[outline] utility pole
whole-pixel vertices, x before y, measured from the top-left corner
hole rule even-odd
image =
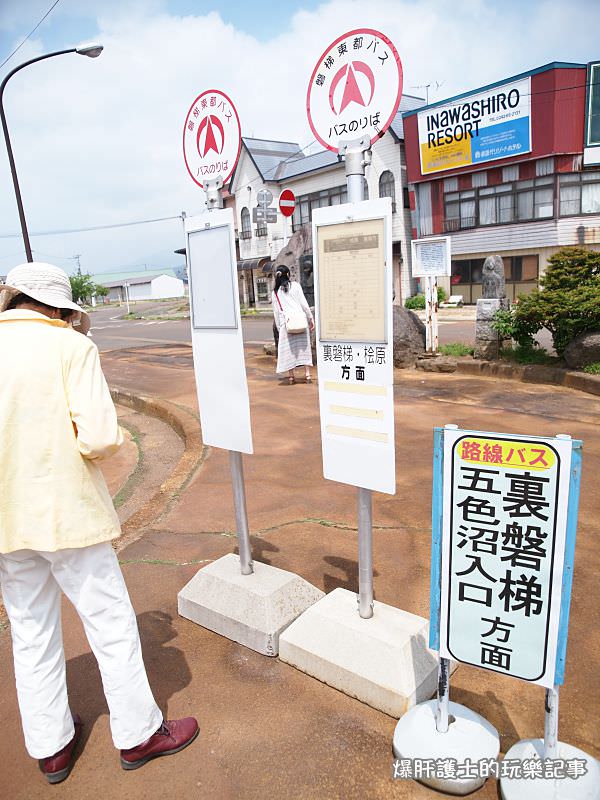
[[[81,254],[77,254],[72,257],[76,262],[77,264],[77,274],[81,276],[81,269],[80,260]]]

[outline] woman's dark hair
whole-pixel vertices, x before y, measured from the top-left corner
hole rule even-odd
[[[275,293],[282,287],[284,292],[288,292],[290,284],[290,272],[287,266],[282,266],[277,268],[276,274],[275,287]]]
[[[46,311],[54,310],[54,307],[43,303],[34,299],[23,293],[19,293],[12,298],[7,306],[7,310],[12,310],[24,305],[34,305]]]

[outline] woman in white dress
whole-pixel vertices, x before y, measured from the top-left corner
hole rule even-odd
[[[312,313],[299,283],[290,279],[290,273],[288,267],[282,266],[277,269],[275,287],[272,293],[272,301],[275,324],[279,332],[278,354],[276,372],[279,374],[289,372],[288,379],[289,384],[295,384],[294,368],[305,366],[305,378],[307,383],[311,383],[310,366],[313,365],[310,338],[310,333],[314,328],[314,322]],[[289,333],[286,326],[286,318],[300,313],[306,317],[306,327],[304,331],[299,333]]]

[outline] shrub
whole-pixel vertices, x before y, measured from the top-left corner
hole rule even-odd
[[[520,296],[518,304],[509,312],[497,312],[493,327],[512,338],[524,349],[534,350],[533,335],[545,326],[551,333],[556,352],[561,356],[568,343],[579,335],[587,331],[600,329],[600,252],[592,251],[579,247],[568,247],[559,251],[550,258],[547,270],[540,280],[541,289],[535,290],[530,294]]]
[[[414,296],[406,299],[405,304],[405,308],[413,310],[420,310],[425,309],[426,304],[425,300],[425,296],[422,294],[418,294]]]
[[[600,375],[600,362],[596,362],[583,367],[583,371],[589,374],[596,374]]]
[[[447,343],[438,347],[440,354],[448,356],[458,357],[463,356],[473,355],[474,351],[474,347],[459,343]]]

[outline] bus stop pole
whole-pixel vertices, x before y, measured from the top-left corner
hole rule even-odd
[[[359,613],[361,618],[367,619],[373,617],[373,566],[372,543],[372,493],[369,489],[358,487],[358,560],[359,594],[358,599]],[[370,161],[370,140],[366,137],[348,142],[340,142],[339,152],[345,155],[345,170],[347,182],[348,203],[358,203],[364,200],[364,183],[365,167]]]

